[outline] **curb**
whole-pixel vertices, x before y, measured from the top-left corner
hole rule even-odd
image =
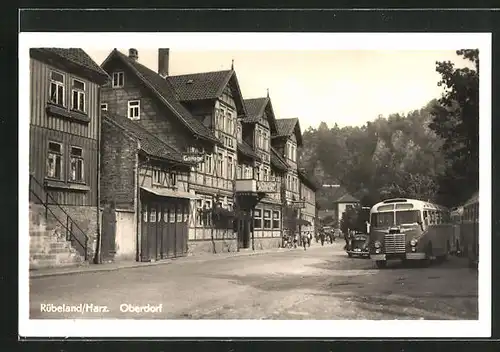
[[[135,262],[134,264],[112,267],[106,267],[106,264],[92,264],[92,269],[82,269],[77,267],[71,270],[48,272],[42,272],[38,273],[35,271],[29,273],[29,278],[33,279],[45,277],[69,275],[102,272],[106,272],[143,267],[172,264],[176,263],[180,264],[185,263],[193,263],[227,259],[246,256],[253,256],[274,253],[280,253],[280,248],[276,248],[278,249],[265,251],[254,251],[245,253],[235,252],[235,254],[223,256],[211,255],[204,255],[197,258],[195,256],[191,256],[189,260],[182,260],[186,258],[177,258],[163,261],[149,262]],[[84,267],[88,268],[88,266]]]

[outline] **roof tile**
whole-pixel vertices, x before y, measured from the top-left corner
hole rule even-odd
[[[184,123],[191,129],[193,133],[206,139],[219,144],[220,142],[213,132],[200,121],[195,118],[191,114],[178,100],[175,94],[175,92],[172,86],[167,79],[162,78],[159,74],[125,55],[117,50],[114,50],[120,58],[130,64],[130,66],[134,68],[141,78],[148,83],[160,94],[167,104],[168,107],[176,112]]]
[[[81,48],[33,48],[29,50],[32,53],[37,51],[41,53],[52,54],[88,70],[89,70],[103,78],[109,78],[108,74]]]
[[[137,123],[125,117],[119,115],[103,114],[103,118],[113,122],[133,135],[140,141],[141,147],[142,150],[149,155],[177,162],[184,163],[180,152],[153,134],[149,132]]]
[[[233,72],[232,70],[227,70],[223,71],[218,71],[171,76],[167,77],[168,80],[174,89],[180,101],[190,101],[210,99],[215,99],[219,96],[221,88],[225,86],[229,80]]]

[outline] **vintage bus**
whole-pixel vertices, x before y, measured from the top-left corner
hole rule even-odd
[[[446,259],[450,249],[450,242],[452,238],[452,225],[450,219],[450,213],[447,208],[428,202],[419,200],[402,198],[396,198],[383,201],[374,205],[370,212],[370,243],[369,247],[371,259],[375,261],[378,268],[385,268],[388,260],[419,260],[429,265],[434,259]]]
[[[464,211],[463,206],[455,207],[451,209],[450,215],[451,221],[453,225],[453,237],[451,243],[451,253],[452,253],[458,256],[461,256],[463,252],[463,235],[460,231],[461,228],[463,211]]]
[[[463,208],[464,210],[462,215],[461,230],[463,241],[464,254],[466,255],[469,261],[469,265],[472,267],[477,267],[479,258],[479,192],[475,192],[471,198],[464,204]]]

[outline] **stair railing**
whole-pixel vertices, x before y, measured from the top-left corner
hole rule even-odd
[[[45,217],[47,221],[48,216],[48,212],[50,212],[54,218],[66,231],[66,235],[65,237],[67,241],[76,242],[82,249],[84,253],[84,257],[87,262],[88,258],[88,246],[89,238],[85,233],[71,217],[52,196],[48,192],[44,190],[45,194],[45,197],[41,196],[33,189],[32,185],[37,184],[39,188],[44,189],[44,186],[35,178],[33,174],[30,174],[30,178],[29,189],[32,195],[37,198],[40,203],[44,206],[45,210]],[[59,219],[49,205],[53,205],[57,207],[66,217],[66,223]],[[75,233],[76,231],[82,235],[83,241],[76,236]]]

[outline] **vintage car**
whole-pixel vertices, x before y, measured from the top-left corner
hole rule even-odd
[[[350,237],[348,241],[348,246],[346,247],[346,251],[349,257],[356,256],[370,258],[369,250],[369,246],[368,248],[370,237],[366,234],[361,232],[357,232]]]

